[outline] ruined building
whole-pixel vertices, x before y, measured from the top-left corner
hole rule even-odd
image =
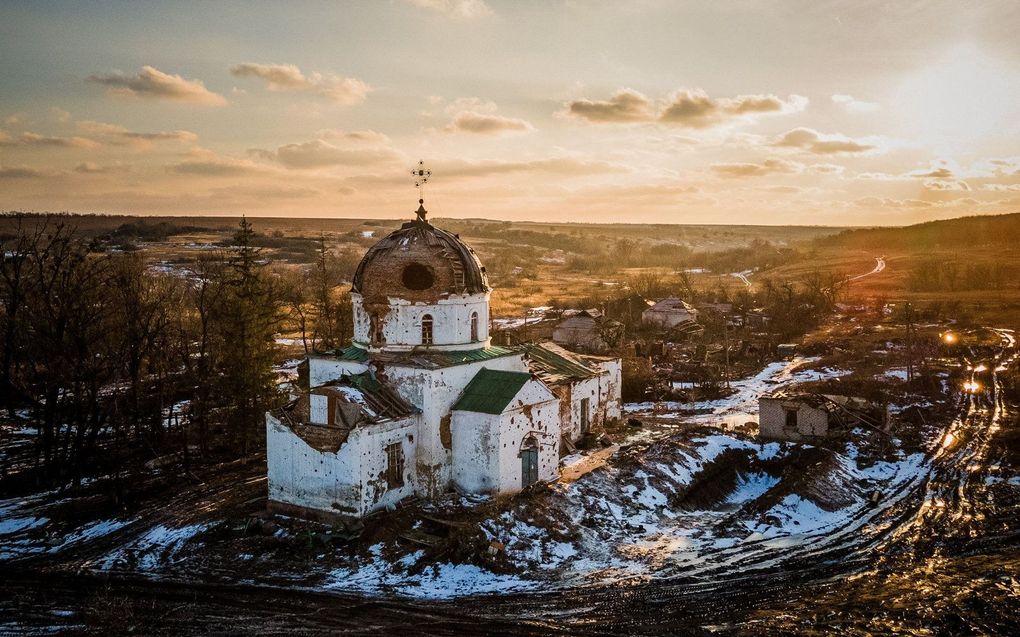
[[[798,393],[781,389],[759,397],[759,436],[765,439],[801,442],[844,435],[855,428],[860,428],[888,432],[890,421],[888,406],[874,403],[858,397],[809,393]]]
[[[424,207],[419,205],[418,216],[371,247],[357,268],[352,284],[354,335],[351,345],[339,351],[308,356],[309,392],[267,417],[269,503],[271,510],[320,518],[358,517],[414,496],[427,499],[451,491],[491,494],[516,492],[536,482],[556,480],[561,449],[620,415],[620,359],[577,355],[550,344],[531,344],[510,349],[489,342],[489,286],[485,270],[473,251],[455,235],[429,224]]]

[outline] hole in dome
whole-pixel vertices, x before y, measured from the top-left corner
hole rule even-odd
[[[402,282],[405,287],[412,290],[424,290],[432,287],[434,280],[434,276],[431,268],[421,263],[412,263],[404,267],[401,278]]]

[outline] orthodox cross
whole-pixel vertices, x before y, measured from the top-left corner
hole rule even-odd
[[[423,161],[419,161],[417,167],[410,172],[415,179],[415,185],[419,191],[419,207],[416,213],[419,221],[425,221],[425,217],[426,211],[423,206],[423,192],[426,184],[431,176],[431,170],[426,168]]]

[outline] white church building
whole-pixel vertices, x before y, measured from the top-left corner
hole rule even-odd
[[[337,352],[308,356],[309,391],[279,410],[267,414],[267,445],[269,508],[278,512],[316,518],[359,517],[414,496],[427,499],[452,491],[480,494],[514,493],[534,483],[557,480],[561,450],[621,415],[621,367],[619,359],[573,354],[549,342],[509,348],[494,346],[489,341],[489,286],[485,270],[476,255],[458,236],[429,224],[424,207],[419,205],[417,220],[408,222],[370,248],[358,266],[352,284],[354,335],[351,345]]]

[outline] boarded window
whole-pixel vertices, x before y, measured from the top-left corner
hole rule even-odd
[[[786,409],[785,412],[785,427],[792,429],[796,429],[798,424],[797,419],[797,410],[793,409]]]
[[[590,408],[590,398],[583,398],[580,402],[580,424],[582,433],[587,432],[590,426],[589,412]]]
[[[421,342],[425,345],[433,345],[433,316],[427,314],[422,317],[421,324]]]
[[[389,488],[397,488],[404,485],[404,457],[402,444],[399,442],[385,446],[387,464],[386,467],[386,478]]]
[[[470,319],[470,341],[479,341],[478,316],[478,312],[472,312]]]

